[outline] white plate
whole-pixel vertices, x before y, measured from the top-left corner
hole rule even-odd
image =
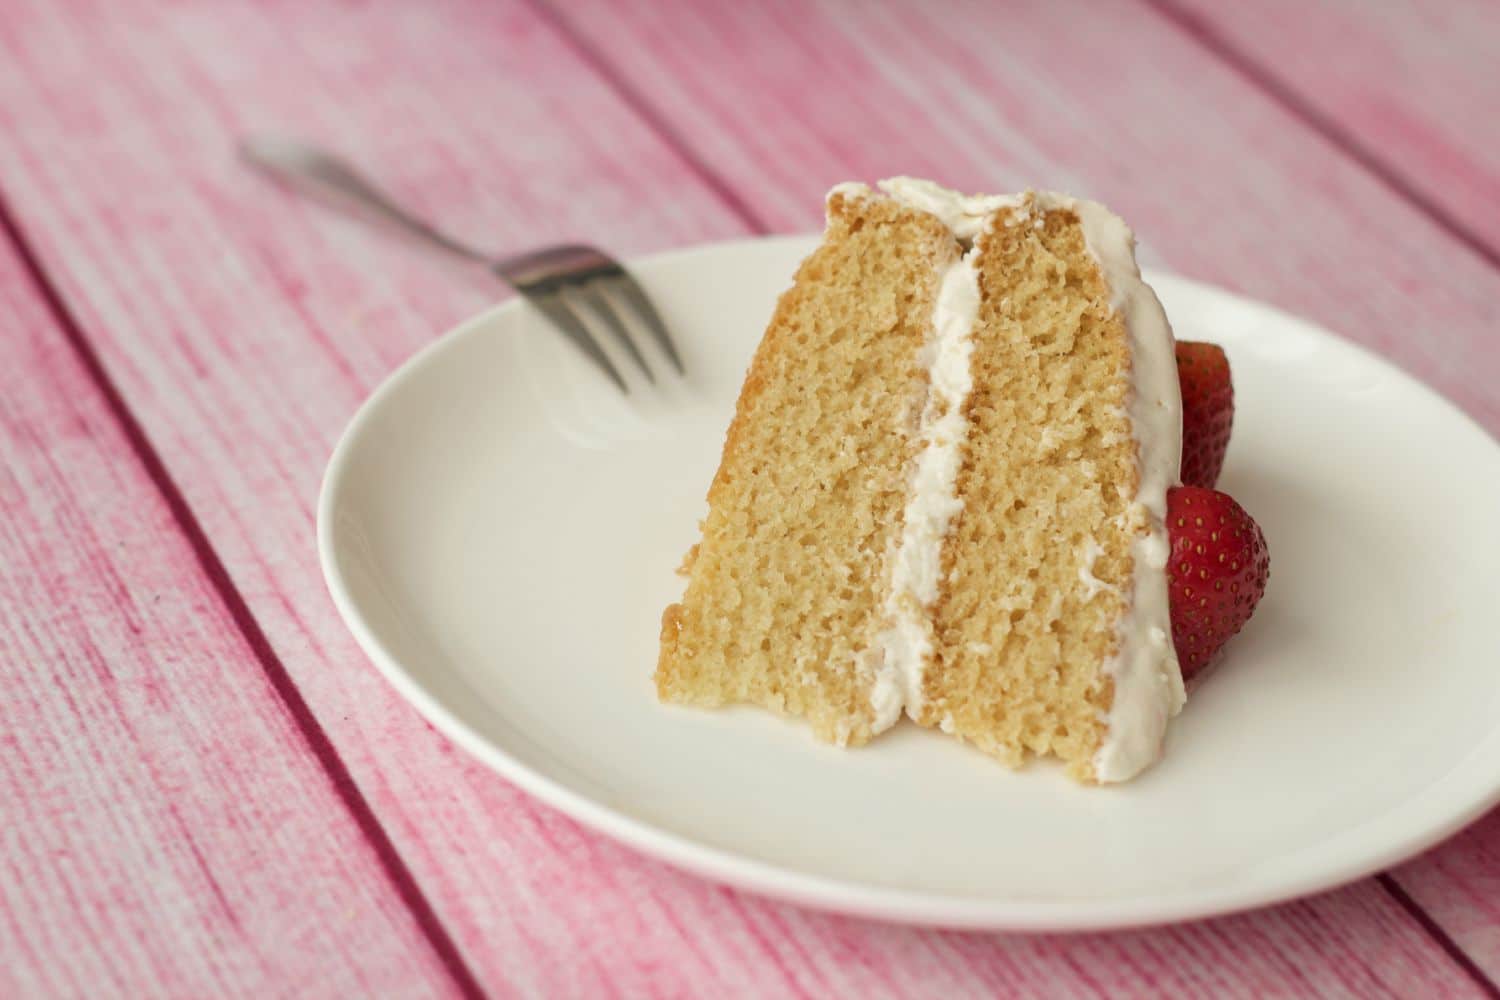
[[[433,724],[511,781],[590,826],[656,856],[726,883],[815,906],[904,921],[987,928],[1067,929],[1145,924],[1237,910],[1323,889],[1395,863],[1453,832],[1500,799],[1500,448],[1457,410],[1397,370],[1307,322],[1166,274],[1152,278],[1181,337],[1225,343],[1235,370],[1238,416],[1223,486],[1261,520],[1272,552],[1271,588],[1255,618],[1170,730],[1166,759],[1130,785],[1087,790],[1044,763],[1015,773],[934,733],[904,724],[860,751],[817,744],[805,727],[751,709],[705,712],[658,705],[652,685],[660,611],[681,591],[674,569],[691,542],[744,368],[779,292],[812,241],[796,237],[713,246],[646,259],[636,267],[678,338],[692,379],[665,403],[639,392],[633,410],[514,301],[468,322],[408,363],[365,404],[333,456],[320,504],[319,539],[324,570],[339,609],[373,661]]]

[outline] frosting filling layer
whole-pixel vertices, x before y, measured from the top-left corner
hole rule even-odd
[[[972,333],[980,305],[976,248],[970,248],[942,277],[934,309],[933,338],[924,346],[921,364],[928,376],[929,392],[919,423],[920,448],[911,480],[900,539],[891,558],[890,584],[883,610],[889,624],[879,637],[882,657],[872,694],[876,732],[888,727],[899,719],[903,706],[914,715],[922,704],[922,676],[932,651],[930,606],[938,597],[943,543],[952,520],[964,507],[954,489],[969,429],[963,408],[971,389]]]

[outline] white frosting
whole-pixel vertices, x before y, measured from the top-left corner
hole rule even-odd
[[[888,624],[879,637],[882,654],[872,694],[875,731],[883,730],[899,720],[903,706],[914,716],[922,704],[922,681],[925,665],[932,652],[930,606],[938,597],[943,543],[951,523],[964,506],[955,489],[969,427],[962,409],[972,387],[970,364],[973,329],[980,301],[975,249],[971,249],[945,271],[935,302],[932,337],[922,350],[921,362],[929,377],[929,391],[919,424],[920,447],[910,485],[901,534],[891,558],[890,588],[883,608]]]
[[[838,184],[830,189],[826,197],[830,199],[836,196],[858,199],[868,197],[872,194],[871,189],[866,185],[859,182],[850,181]]]
[[[1100,592],[1114,589],[1111,585],[1099,580],[1093,573],[1094,566],[1098,558],[1104,551],[1095,538],[1089,537],[1084,544],[1083,559],[1078,571],[1078,577],[1080,581],[1086,588],[1085,601],[1089,601]]]
[[[878,182],[878,187],[885,193],[908,207],[934,215],[950,229],[956,238],[962,241],[971,241],[987,228],[991,216],[999,209],[1019,205],[1020,196],[1006,195],[979,195],[967,196],[940,186],[931,181],[908,177],[895,177]]]
[[[1124,781],[1157,760],[1168,720],[1185,704],[1185,692],[1171,634],[1166,566],[1171,551],[1165,524],[1167,490],[1178,482],[1181,446],[1181,402],[1172,331],[1156,294],[1141,280],[1134,254],[1134,235],[1124,221],[1097,203],[1049,193],[1037,195],[1038,206],[1071,208],[1080,218],[1086,243],[1111,291],[1111,306],[1125,321],[1131,356],[1130,390],[1126,408],[1138,447],[1140,480],[1129,516],[1137,533],[1132,544],[1133,584],[1129,605],[1118,629],[1118,651],[1103,667],[1114,683],[1114,699],[1106,718],[1107,733],[1094,759],[1095,777],[1102,782]]]
[[[1134,531],[1132,587],[1126,612],[1118,626],[1118,649],[1102,669],[1113,680],[1114,698],[1105,719],[1107,731],[1093,762],[1097,781],[1112,782],[1130,778],[1157,759],[1168,719],[1182,708],[1186,697],[1170,632],[1166,566],[1170,551],[1165,524],[1167,489],[1177,482],[1181,445],[1181,406],[1172,333],[1158,299],[1140,277],[1134,254],[1134,235],[1122,220],[1097,203],[1050,192],[1009,195],[965,196],[925,180],[898,176],[878,183],[882,192],[906,205],[938,217],[962,242],[974,241],[1000,209],[1020,209],[1006,223],[1043,222],[1029,210],[1069,210],[1079,216],[1086,244],[1111,292],[1111,307],[1124,319],[1132,358],[1127,411],[1139,450],[1139,485],[1127,515],[1127,528]],[[919,426],[922,442],[902,532],[892,563],[892,584],[885,608],[890,624],[880,637],[881,655],[873,697],[877,731],[895,722],[904,704],[913,714],[920,708],[922,671],[932,648],[929,607],[939,590],[942,542],[962,503],[953,490],[968,427],[961,407],[970,390],[971,335],[980,300],[972,248],[943,277],[934,318],[934,337],[923,353],[932,388]],[[1078,575],[1090,599],[1105,585],[1091,573],[1099,545],[1090,539]],[[872,195],[865,185],[843,184],[831,192],[854,198]]]

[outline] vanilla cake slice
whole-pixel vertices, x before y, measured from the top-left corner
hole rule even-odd
[[[1180,467],[1181,408],[1171,332],[1157,298],[1138,276],[1129,227],[1098,204],[1051,193],[964,197],[926,181],[898,177],[870,188],[841,184],[828,196],[826,234],[782,297],[750,367],[709,493],[701,540],[684,564],[686,591],[664,614],[656,684],[662,700],[700,706],[751,703],[808,720],[821,739],[860,745],[907,714],[1016,766],[1029,756],[1057,756],[1081,781],[1125,781],[1157,759],[1167,722],[1185,701],[1167,609],[1165,504]]]

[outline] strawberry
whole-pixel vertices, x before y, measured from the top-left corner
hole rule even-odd
[[[1217,482],[1231,434],[1234,408],[1233,389],[1229,364],[1223,349],[1215,344],[1185,341],[1176,343],[1176,355],[1183,407],[1183,446],[1180,475],[1184,485],[1212,488]]]
[[[1185,486],[1169,489],[1167,497],[1167,527],[1171,550],[1168,572],[1170,614],[1173,638],[1185,682],[1207,665],[1250,618],[1265,589],[1269,570],[1268,552],[1262,531],[1248,513],[1227,494],[1207,488]]]

